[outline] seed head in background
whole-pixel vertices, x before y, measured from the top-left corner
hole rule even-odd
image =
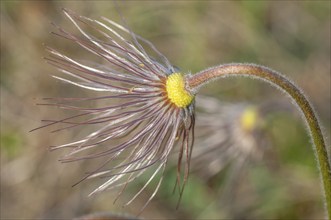
[[[278,172],[279,164],[277,151],[272,140],[271,134],[268,130],[268,119],[282,112],[291,113],[295,113],[293,106],[283,100],[271,100],[265,101],[259,104],[244,102],[228,103],[230,102],[221,102],[216,98],[198,95],[196,98],[196,111],[198,116],[196,121],[194,150],[192,154],[191,173],[197,175],[207,185],[212,187],[221,177],[222,182],[220,192],[217,201],[217,206],[229,213],[230,216],[245,216],[244,213],[239,214],[238,210],[247,210],[252,208],[252,204],[248,202],[242,197],[254,197],[249,192],[248,188],[251,184],[249,176],[255,165],[266,167],[270,173],[274,174]],[[219,187],[218,184],[214,187]]]
[[[192,171],[197,171],[202,178],[207,181],[227,167],[230,163],[234,162],[238,168],[238,170],[242,170],[243,164],[250,162],[260,162],[265,156],[269,157],[277,153],[273,152],[272,143],[266,129],[267,118],[277,113],[284,112],[295,113],[293,106],[283,100],[271,100],[265,101],[261,104],[256,104],[244,102],[233,103],[221,102],[215,98],[201,95],[196,97],[196,108],[198,116],[195,129],[196,133],[195,138],[196,138],[194,150],[192,154]]]
[[[148,168],[154,170],[146,184],[137,192],[127,204],[131,203],[150,183],[153,179],[158,177],[159,179],[154,191],[144,207],[155,195],[162,181],[163,173],[170,153],[178,142],[179,149],[177,185],[181,195],[188,176],[192,148],[195,117],[194,116],[194,96],[186,91],[183,73],[178,72],[162,54],[148,41],[135,34],[130,30],[106,18],[101,21],[80,16],[69,10],[63,9],[64,13],[78,30],[79,34],[73,34],[55,25],[57,30],[54,34],[79,45],[83,52],[90,53],[106,61],[105,65],[77,60],[66,55],[53,48],[47,47],[50,55],[45,58],[47,62],[59,69],[66,77],[53,76],[57,79],[69,84],[105,95],[100,95],[92,98],[80,97],[46,98],[49,103],[43,104],[63,109],[74,113],[72,116],[60,119],[43,120],[46,124],[36,129],[53,126],[61,126],[52,132],[56,132],[93,127],[93,132],[73,142],[51,147],[52,150],[59,149],[66,149],[70,150],[60,161],[65,162],[71,162],[83,160],[93,160],[99,165],[97,169],[92,170],[82,180],[98,177],[107,179],[104,183],[94,190],[91,194],[121,186],[120,195],[128,184],[144,173]],[[151,58],[145,51],[142,44],[155,53],[161,61]],[[185,167],[183,184],[181,182],[181,167],[183,163]],[[101,101],[104,105],[99,107],[92,106],[94,101]]]
[[[199,117],[197,119],[195,148],[192,157],[192,170],[197,171],[202,178],[206,181],[224,169],[232,162],[236,164],[243,164],[250,160],[255,161],[261,160],[266,149],[270,147],[270,143],[267,139],[263,129],[263,117],[260,112],[259,106],[249,103],[227,103],[221,102],[215,98],[204,96],[197,96],[197,109]]]

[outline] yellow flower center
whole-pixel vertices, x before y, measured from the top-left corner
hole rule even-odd
[[[194,97],[194,96],[189,93],[185,88],[185,83],[183,75],[180,73],[172,73],[174,74],[169,75],[166,81],[166,89],[168,97],[172,103],[173,103],[178,107],[187,107],[192,101]]]
[[[243,113],[241,117],[241,123],[243,127],[244,130],[248,131],[252,131],[256,126],[258,122],[258,113],[256,109],[257,108],[252,107],[248,107]]]

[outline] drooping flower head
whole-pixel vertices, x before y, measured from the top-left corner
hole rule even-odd
[[[198,172],[201,177],[206,181],[227,167],[231,163],[235,161],[233,170],[244,170],[243,167],[247,167],[248,161],[259,161],[262,157],[269,143],[262,127],[264,117],[261,112],[268,106],[260,106],[248,103],[227,103],[221,102],[215,98],[205,96],[197,98],[197,107],[199,114],[196,129],[197,133],[196,138],[195,149],[192,155],[193,162],[192,169]]]
[[[62,158],[62,162],[68,162],[91,159],[99,166],[82,179],[97,177],[103,177],[107,180],[90,194],[116,187],[125,187],[149,168],[153,171],[148,181],[133,197],[128,203],[132,202],[147,186],[156,177],[160,177],[155,190],[146,204],[153,198],[161,183],[163,173],[169,156],[175,146],[179,148],[177,183],[181,193],[188,176],[194,129],[194,96],[185,89],[186,84],[184,75],[171,65],[169,61],[148,41],[137,35],[127,28],[105,18],[100,21],[77,15],[69,10],[63,9],[64,13],[78,30],[78,34],[74,34],[56,26],[57,30],[54,34],[62,37],[81,47],[82,51],[92,54],[104,62],[96,63],[78,60],[70,57],[52,48],[47,48],[50,54],[45,60],[58,68],[66,77],[54,77],[75,86],[101,93],[95,97],[78,97],[48,98],[49,105],[75,112],[72,116],[57,120],[43,120],[47,122],[43,127],[61,124],[61,128],[53,131],[73,129],[93,128],[93,132],[72,142],[52,147],[52,149],[59,149],[66,148],[71,150]],[[155,53],[158,57],[152,58],[147,54],[142,45]],[[181,170],[181,164],[185,164],[184,179],[180,184]],[[103,106],[90,106],[96,101],[102,101]]]

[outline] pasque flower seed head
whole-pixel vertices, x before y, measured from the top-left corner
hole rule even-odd
[[[71,151],[60,160],[64,162],[70,162],[87,159],[96,161],[99,167],[88,174],[82,180],[97,177],[103,177],[107,180],[92,192],[92,194],[116,187],[125,187],[148,169],[154,170],[146,184],[138,191],[128,203],[132,202],[147,186],[153,179],[159,176],[159,181],[148,201],[153,198],[161,183],[164,169],[170,154],[177,142],[179,147],[178,172],[181,172],[182,159],[186,161],[185,166],[184,182],[180,183],[181,173],[178,174],[177,183],[179,187],[184,186],[188,176],[190,156],[193,144],[194,116],[194,96],[185,91],[185,83],[183,75],[177,72],[167,59],[148,41],[135,34],[130,30],[112,21],[105,18],[100,21],[78,15],[64,8],[64,13],[78,30],[80,34],[74,34],[56,26],[57,30],[54,34],[62,37],[80,46],[83,52],[89,53],[104,61],[103,65],[95,63],[80,61],[59,52],[55,49],[46,47],[50,54],[46,61],[59,69],[66,77],[54,76],[59,80],[81,88],[107,94],[95,97],[84,97],[48,98],[49,105],[76,112],[78,112],[73,116],[57,120],[43,120],[49,123],[39,128],[55,125],[61,125],[62,127],[53,131],[73,129],[84,129],[89,126],[95,129],[89,134],[75,141],[57,146],[53,146],[52,149],[67,148]],[[160,57],[161,63],[149,56],[142,46],[142,42]],[[101,107],[83,107],[94,101],[106,101],[106,105]],[[87,28],[92,29],[95,33],[87,32]]]

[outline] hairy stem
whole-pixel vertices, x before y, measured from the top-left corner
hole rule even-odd
[[[325,204],[329,219],[331,219],[331,172],[330,163],[323,135],[316,114],[315,114],[311,104],[298,87],[284,76],[277,72],[266,67],[260,66],[253,64],[245,64],[236,63],[232,64],[227,64],[214,67],[204,70],[194,75],[188,75],[186,82],[187,89],[192,93],[197,93],[198,89],[209,82],[216,79],[229,76],[247,76],[263,80],[271,84],[272,85],[282,89],[286,93],[291,96],[303,114],[308,126],[311,137],[313,142],[313,146],[318,164],[323,185],[322,190],[325,196]]]

